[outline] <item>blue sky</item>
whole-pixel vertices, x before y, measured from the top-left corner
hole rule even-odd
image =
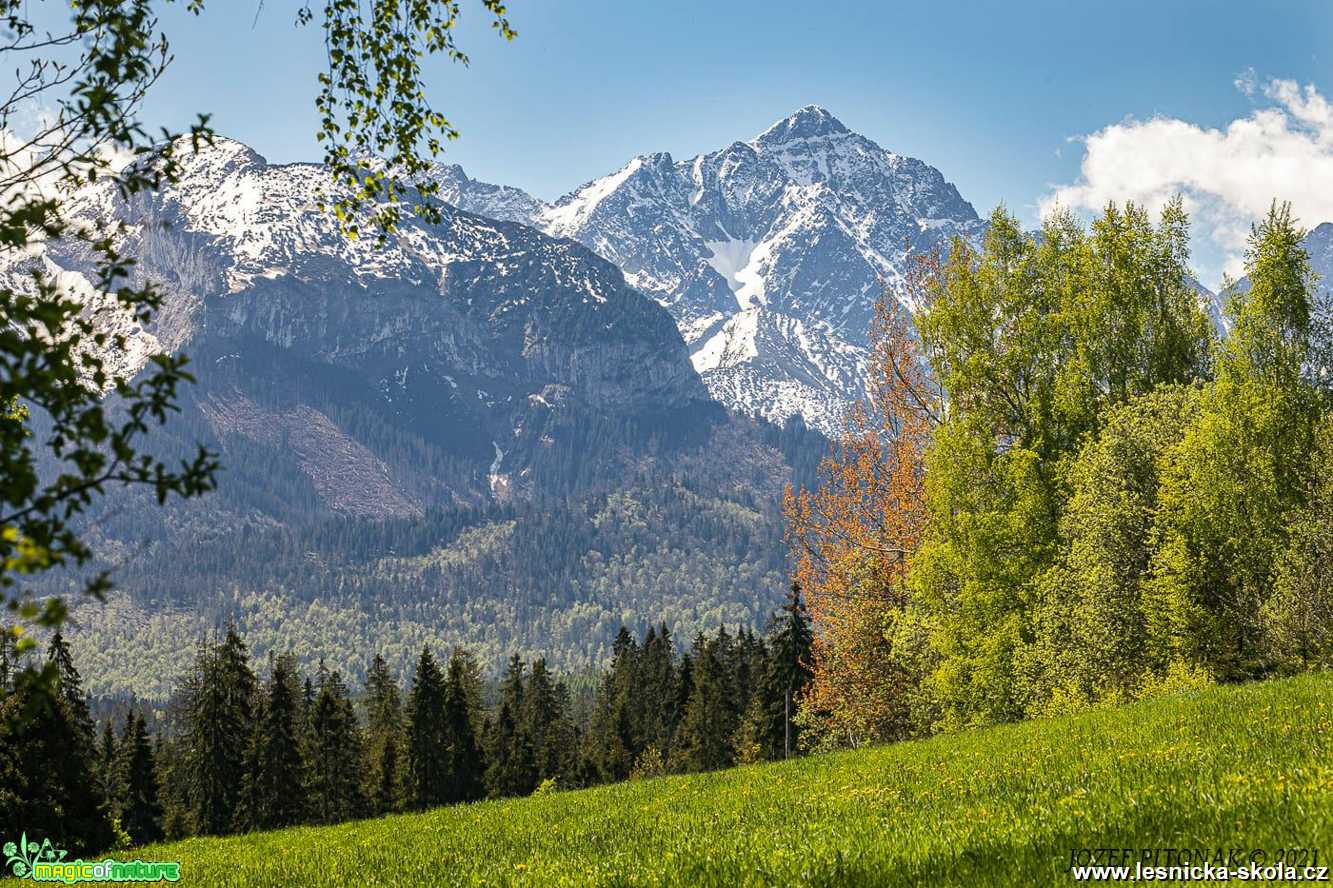
[[[440,62],[429,69],[434,101],[463,133],[447,154],[476,178],[515,184],[549,200],[619,166],[636,153],[664,149],[680,159],[751,136],[805,103],[818,103],[886,148],[920,158],[940,168],[982,214],[1002,200],[1030,225],[1056,186],[1079,183],[1087,144],[1078,139],[1132,120],[1173,119],[1205,130],[1223,128],[1274,101],[1263,86],[1274,78],[1321,90],[1333,87],[1330,52],[1323,48],[1333,34],[1333,4],[1326,2],[1010,2],[998,3],[691,2],[658,3],[599,0],[513,0],[509,10],[519,38],[507,45],[487,30],[480,2],[465,0],[461,44],[472,57],[470,70]],[[267,0],[254,23],[258,0],[215,1],[198,21],[172,10],[163,19],[178,58],[146,110],[149,122],[182,126],[196,110],[211,110],[218,130],[246,142],[273,161],[318,159],[312,85],[323,55],[318,30],[293,28],[296,4]],[[1090,200],[1116,191],[1116,181],[1105,181],[1083,196]],[[1259,83],[1247,93],[1235,83],[1240,74]],[[1221,240],[1202,244],[1204,253],[1229,249]],[[1220,268],[1220,254],[1200,257]]]

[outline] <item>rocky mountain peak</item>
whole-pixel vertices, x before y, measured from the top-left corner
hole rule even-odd
[[[754,144],[764,147],[798,140],[848,134],[849,130],[827,110],[815,104],[810,104],[801,108],[786,118],[775,123],[754,139]]]
[[[825,108],[808,104],[756,136],[683,161],[663,152],[642,152],[617,170],[585,184],[549,205],[519,191],[477,182],[458,171],[441,189],[444,199],[478,214],[527,223],[549,234],[577,240],[621,268],[629,284],[670,310],[712,395],[735,410],[782,422],[797,413],[825,433],[837,430],[841,411],[864,390],[865,347],[873,304],[886,285],[901,280],[909,254],[947,244],[953,236],[978,237],[985,224],[940,171],[919,160],[897,154],[848,129]]]

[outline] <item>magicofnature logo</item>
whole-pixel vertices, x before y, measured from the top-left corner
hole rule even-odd
[[[180,877],[180,864],[174,861],[126,861],[110,858],[88,861],[82,859],[66,860],[67,852],[53,845],[49,838],[38,842],[27,837],[25,832],[17,842],[10,841],[4,844],[5,866],[14,877],[40,882],[57,882],[68,884],[83,882],[143,882],[178,881]]]

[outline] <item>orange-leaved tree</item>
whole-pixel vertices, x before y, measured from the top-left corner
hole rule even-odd
[[[840,437],[821,465],[816,488],[786,491],[784,505],[796,583],[805,591],[815,629],[812,657],[814,677],[802,701],[800,718],[810,746],[857,746],[908,736],[929,719],[915,690],[929,651],[925,624],[913,607],[904,581],[910,558],[921,539],[927,516],[923,491],[923,455],[944,400],[929,374],[905,307],[886,291],[877,304],[872,326],[866,398],[848,411]],[[909,292],[924,293],[923,282],[938,269],[938,257],[921,257],[909,279]]]

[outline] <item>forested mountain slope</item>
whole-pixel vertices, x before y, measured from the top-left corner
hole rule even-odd
[[[344,238],[317,200],[331,183],[318,165],[272,166],[240,143],[223,140],[189,160],[180,185],[127,200],[105,186],[78,196],[78,216],[118,236],[120,249],[139,260],[136,274],[161,282],[168,297],[154,327],[142,329],[123,316],[101,319],[128,335],[120,366],[131,373],[158,349],[183,349],[198,377],[163,449],[185,453],[199,440],[221,453],[219,490],[200,501],[161,510],[136,497],[116,496],[94,519],[94,531],[123,592],[109,607],[80,608],[74,647],[108,689],[160,690],[197,631],[234,618],[258,644],[336,654],[355,676],[378,648],[401,650],[397,667],[424,641],[473,644],[488,659],[516,650],[548,652],[559,666],[601,661],[619,624],[666,620],[683,638],[704,624],[762,621],[783,592],[779,493],[795,472],[809,474],[825,445],[798,422],[783,430],[730,415],[708,397],[668,312],[626,285],[620,270],[577,243],[446,207],[441,225],[408,221],[385,244]],[[89,256],[54,243],[2,273],[12,276],[37,264],[72,287],[87,289]],[[101,661],[104,638],[132,630],[140,650]]]

